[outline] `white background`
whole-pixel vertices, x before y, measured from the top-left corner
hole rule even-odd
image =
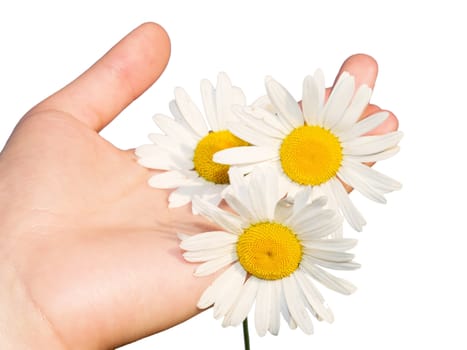
[[[119,116],[102,134],[120,148],[131,148],[147,142],[146,135],[156,129],[150,117],[157,112],[167,113],[174,86],[183,86],[199,102],[199,80],[204,77],[214,80],[219,70],[228,72],[234,83],[242,87],[251,101],[263,93],[263,79],[268,73],[278,79],[299,99],[303,77],[321,66],[329,83],[345,58],[354,53],[363,52],[373,55],[379,61],[380,73],[372,102],[395,112],[405,136],[401,143],[402,151],[395,158],[377,165],[379,169],[400,180],[404,185],[402,191],[390,194],[386,206],[371,203],[351,194],[369,221],[363,233],[355,235],[362,240],[355,251],[363,269],[345,275],[360,288],[354,295],[347,297],[324,290],[337,318],[333,325],[315,323],[315,336],[305,336],[299,331],[289,331],[283,322],[280,336],[257,337],[251,325],[252,349],[408,349],[438,348],[449,349],[467,349],[465,336],[467,308],[465,211],[467,194],[464,186],[466,154],[466,55],[465,50],[467,26],[461,1],[336,1],[210,1],[68,1],[3,1],[0,6],[0,146],[4,144],[17,121],[30,107],[77,76],[129,31],[144,21],[157,21],[166,28],[172,40],[172,56],[168,68],[159,81]],[[179,326],[122,348],[126,350],[143,349],[242,349],[241,328],[223,329],[209,311]]]

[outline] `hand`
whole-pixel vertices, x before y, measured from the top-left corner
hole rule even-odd
[[[217,275],[197,279],[192,276],[194,266],[183,261],[176,232],[196,233],[214,229],[204,218],[191,215],[191,208],[167,209],[168,191],[148,187],[147,181],[153,172],[137,165],[133,150],[124,151],[117,149],[98,134],[116,115],[143,92],[160,76],[169,59],[170,43],[165,31],[158,25],[147,23],[134,30],[86,72],[70,84],[33,108],[19,123],[0,156],[0,310],[0,347],[63,349],[100,349],[115,347],[178,324],[198,313],[196,304],[202,292]],[[356,75],[358,82],[373,86],[377,72],[376,62],[365,54],[348,58],[341,69]],[[384,133],[397,127],[397,119],[393,115],[375,132]],[[367,115],[379,108],[370,106]]]

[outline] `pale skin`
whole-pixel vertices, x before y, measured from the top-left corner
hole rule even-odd
[[[195,307],[200,295],[217,275],[197,279],[192,275],[195,265],[183,261],[176,232],[195,233],[216,229],[214,225],[199,216],[192,216],[190,206],[170,210],[166,207],[169,191],[150,188],[146,182],[153,172],[138,165],[133,150],[119,150],[98,134],[121,111],[155,82],[163,71],[170,56],[170,42],[165,31],[155,23],[146,23],[132,31],[80,77],[30,110],[20,121],[0,155],[0,316],[0,348],[29,349],[110,349],[166,329],[190,318],[201,311]],[[378,68],[374,59],[362,54],[349,57],[343,64],[339,72],[347,71],[356,77],[357,84],[374,85]],[[372,134],[381,134],[397,129],[398,121],[391,112],[389,119]],[[380,109],[376,106],[370,106],[362,118]]]

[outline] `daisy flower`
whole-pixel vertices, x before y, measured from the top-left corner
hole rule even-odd
[[[169,104],[174,119],[161,114],[155,115],[153,119],[157,125],[164,134],[150,134],[149,137],[153,144],[140,146],[136,150],[139,163],[148,168],[167,171],[153,176],[149,180],[149,186],[166,189],[177,188],[169,195],[169,207],[179,207],[189,203],[195,195],[210,201],[216,205],[221,201],[223,192],[229,184],[228,170],[229,166],[216,163],[211,159],[214,153],[227,148],[247,145],[247,142],[240,139],[227,130],[227,123],[238,119],[231,111],[231,105],[245,105],[245,97],[241,89],[233,86],[225,73],[219,73],[216,88],[207,80],[201,81],[201,93],[206,119],[185,91],[181,88],[175,88],[175,100]]]
[[[276,111],[250,107],[235,108],[241,122],[229,122],[229,130],[238,137],[249,142],[252,146],[241,148],[237,147],[215,153],[213,160],[219,163],[239,166],[257,163],[272,163],[275,167],[275,172],[289,188],[288,196],[293,199],[297,190],[304,187],[314,187],[314,193],[328,196],[330,207],[341,212],[352,227],[360,232],[365,222],[364,218],[350,200],[342,182],[348,184],[370,199],[382,203],[386,202],[384,194],[400,188],[400,183],[361,163],[379,161],[390,157],[399,151],[398,143],[402,136],[402,132],[396,131],[381,135],[364,135],[384,122],[389,116],[388,112],[380,111],[359,121],[370,100],[371,90],[367,85],[361,85],[356,92],[354,77],[343,72],[325,103],[325,87],[322,72],[318,70],[314,76],[306,76],[303,85],[302,110],[297,102],[283,86],[271,78],[266,78],[266,88],[268,96]]]
[[[228,267],[204,292],[198,303],[198,308],[205,309],[214,304],[214,318],[223,318],[223,326],[238,326],[246,317],[255,303],[255,324],[258,335],[263,336],[267,332],[277,335],[279,331],[281,314],[292,329],[298,327],[308,334],[314,332],[310,313],[320,320],[333,322],[333,315],[312,279],[337,292],[349,294],[356,290],[352,284],[331,274],[324,269],[349,270],[360,267],[347,250],[355,246],[357,241],[353,239],[329,239],[329,235],[342,225],[343,218],[333,210],[324,208],[326,201],[325,196],[308,203],[311,189],[307,188],[297,193],[296,199],[287,211],[277,211],[276,207],[282,205],[281,199],[284,194],[280,192],[276,177],[267,167],[258,169],[244,178],[239,169],[231,168],[231,187],[225,195],[225,200],[238,215],[223,210],[206,201],[197,198],[192,202],[200,213],[220,226],[222,230],[203,233],[191,236],[180,234],[180,247],[185,251],[183,255],[188,262],[203,262],[195,270],[195,276],[206,276]]]

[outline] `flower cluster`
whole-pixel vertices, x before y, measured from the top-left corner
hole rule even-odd
[[[169,197],[169,207],[177,207],[192,203],[193,213],[204,216],[219,226],[219,230],[195,235],[179,234],[181,248],[186,262],[200,263],[195,270],[195,276],[209,275],[221,269],[225,270],[201,296],[197,306],[202,309],[213,306],[214,317],[223,319],[224,326],[241,324],[255,304],[255,324],[258,335],[278,334],[281,314],[291,328],[299,327],[306,333],[313,333],[311,316],[332,323],[333,315],[314,282],[344,294],[350,294],[356,289],[351,283],[332,274],[328,270],[352,270],[359,267],[350,251],[358,241],[343,237],[343,219],[354,229],[360,231],[366,221],[349,198],[345,185],[349,185],[366,197],[377,202],[385,203],[384,194],[400,188],[399,183],[365,164],[386,159],[397,153],[402,132],[396,131],[381,135],[366,135],[389,118],[388,112],[378,112],[362,118],[370,100],[371,90],[366,84],[355,89],[355,78],[347,73],[341,74],[327,100],[323,74],[320,70],[304,79],[301,106],[283,86],[269,76],[265,81],[267,95],[248,106],[241,89],[232,85],[226,74],[220,72],[215,89],[207,79],[201,82],[204,115],[183,89],[177,88],[170,108],[174,118],[158,114],[153,119],[163,133],[149,135],[153,144],[139,147],[136,151],[139,163],[147,168],[167,170],[152,177],[148,184],[158,188],[174,188]],[[223,199],[232,211],[225,211],[217,206]]]

